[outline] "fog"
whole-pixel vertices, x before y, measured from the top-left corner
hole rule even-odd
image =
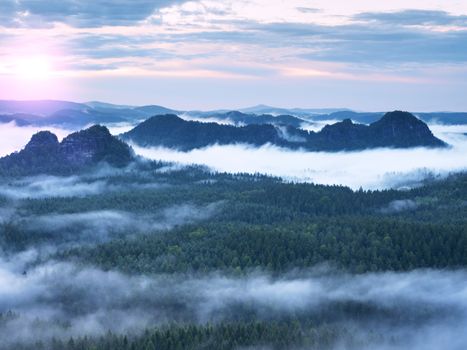
[[[20,150],[28,143],[32,135],[42,130],[48,130],[56,134],[59,140],[63,139],[63,138],[73,131],[52,126],[43,127],[31,126],[17,126],[15,122],[11,122],[9,123],[0,123],[0,157],[7,155]]]
[[[138,190],[167,188],[169,184],[155,182],[151,181],[138,183],[123,184],[111,181],[111,177],[122,175],[125,169],[119,169],[103,166],[95,171],[79,176],[60,176],[42,175],[22,178],[5,182],[0,185],[0,195],[11,199],[15,199],[57,197],[84,197],[90,195],[96,195],[104,192],[121,191],[131,191]],[[140,177],[144,177],[144,173],[140,173]],[[132,168],[127,168],[130,173]]]
[[[166,230],[170,230],[177,226],[198,222],[210,218],[221,210],[223,202],[215,202],[205,205],[196,205],[189,203],[176,204],[148,213],[143,213],[119,210],[99,210],[68,213],[53,212],[41,215],[25,212],[20,205],[16,207],[0,208],[0,224],[7,224],[20,232],[27,238],[26,246],[40,246],[41,252],[44,248],[46,252],[79,245],[102,243],[117,238],[121,238],[141,234],[148,234]],[[46,245],[53,242],[54,250]],[[4,233],[0,226],[0,234]]]
[[[107,186],[108,188],[106,180],[85,181],[79,176],[62,177],[54,176],[42,175],[40,176],[24,178],[0,185],[0,195],[13,199],[32,198],[59,197],[67,197],[93,195],[102,192]]]
[[[402,200],[396,200],[392,201],[385,207],[381,208],[381,212],[385,214],[389,214],[407,211],[415,210],[418,206],[418,204],[414,201],[409,199],[406,199]]]
[[[9,224],[17,227],[24,236],[44,235],[45,239],[34,241],[21,251],[14,249],[0,253],[0,348],[19,342],[25,343],[74,336],[98,336],[111,332],[137,334],[149,327],[176,322],[206,323],[249,319],[269,321],[293,318],[313,320],[318,327],[322,323],[346,328],[359,343],[343,338],[331,349],[406,350],[464,349],[467,342],[467,270],[417,270],[403,273],[387,272],[354,275],[326,266],[274,275],[259,270],[247,271],[241,276],[221,272],[165,275],[128,275],[116,270],[107,270],[81,262],[58,260],[57,254],[65,248],[104,242],[117,237],[143,233],[154,233],[211,218],[223,209],[223,201],[201,205],[185,202],[173,204],[154,210],[125,210],[94,208],[71,212],[61,207],[49,212],[35,212],[26,205],[39,198],[92,196],[113,191],[143,191],[147,189],[167,188],[168,184],[153,182],[154,178],[144,178],[147,174],[131,166],[121,169],[104,166],[85,175],[63,177],[43,175],[12,180],[0,184],[0,225]],[[442,176],[467,168],[467,126],[431,126],[438,136],[453,146],[447,149],[431,149],[419,148],[407,150],[382,149],[336,153],[291,151],[269,145],[257,148],[243,145],[215,146],[189,152],[178,152],[173,150],[136,148],[137,153],[149,158],[180,162],[157,169],[162,173],[180,169],[183,164],[201,163],[220,171],[239,172],[260,172],[284,177],[288,180],[347,185],[353,188],[378,188],[416,186],[420,180],[429,176]],[[5,155],[11,146],[17,150],[25,145],[36,128],[19,128],[11,123],[0,125],[0,151]],[[416,209],[417,201],[399,199],[379,209],[382,213],[394,213]],[[119,181],[116,177],[130,173],[136,180],[130,183]],[[117,125],[113,131],[118,133],[129,125]],[[68,131],[53,130],[63,137]]]
[[[290,150],[270,145],[255,147],[248,145],[217,145],[185,152],[164,148],[144,148],[132,145],[137,154],[150,159],[161,160],[183,164],[203,164],[217,171],[259,173],[282,177],[286,180],[292,181],[347,185],[352,188],[377,189],[414,187],[427,177],[443,177],[452,172],[467,170],[467,125],[429,125],[436,136],[449,143],[452,147],[445,149],[416,148],[408,149],[377,149],[349,152],[313,152]],[[72,131],[47,127],[19,127],[12,123],[0,124],[0,155],[5,155],[21,149],[29,140],[32,134],[42,129],[49,129],[62,138]],[[47,182],[44,178],[43,189],[28,191],[27,187],[18,195],[16,189],[10,190],[4,186],[0,187],[0,193],[12,196],[40,196],[41,191],[47,197]],[[76,193],[89,193],[98,192],[107,184],[100,182],[76,183]],[[108,125],[114,135],[131,129],[131,124],[121,123]],[[315,130],[322,128],[325,121],[308,127]],[[52,185],[48,188],[56,188],[60,197],[60,186]],[[66,181],[74,181],[77,179],[70,179]]]
[[[363,275],[351,275],[324,267],[286,274],[280,278],[256,271],[241,277],[226,276],[216,273],[200,276],[172,275],[126,275],[116,271],[106,271],[93,267],[81,267],[70,263],[51,261],[31,267],[30,262],[36,257],[32,251],[20,257],[15,256],[0,260],[0,310],[5,313],[9,310],[14,314],[0,324],[0,335],[3,340],[23,342],[48,339],[52,336],[62,337],[103,334],[109,330],[116,332],[137,332],[147,327],[174,321],[186,321],[202,323],[226,321],[245,317],[247,309],[257,320],[272,320],[284,317],[318,316],[338,325],[352,329],[358,337],[371,341],[371,332],[381,333],[384,337],[369,345],[368,349],[437,349],[441,348],[459,349],[467,340],[464,330],[467,325],[467,274],[466,270],[450,271],[421,270],[404,273],[375,273]],[[357,315],[340,307],[346,305],[366,305],[367,315]]]
[[[197,163],[206,165],[217,171],[234,172],[263,173],[281,177],[289,181],[311,182],[323,184],[339,184],[348,186],[354,189],[362,188],[367,189],[403,188],[407,186],[412,187],[417,185],[424,179],[428,177],[443,177],[452,172],[467,170],[467,135],[467,126],[456,126],[432,125],[431,128],[436,136],[449,143],[452,147],[441,149],[420,148],[404,149],[390,149],[386,148],[349,152],[312,152],[288,150],[271,145],[256,147],[245,145],[228,145],[224,146],[216,145],[187,152],[182,152],[165,148],[144,148],[133,145],[136,153],[144,157],[187,164]]]
[[[242,124],[241,123],[237,123],[229,118],[217,118],[214,116],[204,117],[206,116],[198,116],[188,113],[183,113],[179,115],[179,117],[187,121],[194,121],[204,123],[210,123],[212,122],[223,125],[227,125],[242,126]]]

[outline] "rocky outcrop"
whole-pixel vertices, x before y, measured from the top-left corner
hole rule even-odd
[[[116,166],[122,166],[128,164],[131,160],[131,151],[128,145],[112,136],[107,128],[98,124],[87,129],[72,134],[63,139],[59,147],[61,156],[66,162],[78,165],[83,165],[105,161]]]
[[[423,146],[438,147],[445,146],[445,143],[434,136],[428,126],[421,120],[410,113],[401,111],[388,112],[379,120],[369,125],[369,129],[372,143],[378,146],[391,145],[394,147],[410,147]]]
[[[111,135],[107,128],[103,126],[96,125],[84,130],[70,134],[60,143],[56,135],[48,131],[41,131],[32,136],[30,141],[23,150],[0,159],[0,171],[2,174],[15,175],[29,175],[43,173],[69,173],[89,167],[101,162],[106,162],[113,166],[119,167],[127,165],[133,158],[133,153],[130,147],[122,141]]]
[[[47,151],[54,152],[58,151],[60,144],[58,140],[57,136],[49,131],[41,131],[35,134],[34,134],[29,142],[23,151],[36,153],[35,152],[47,150]]]

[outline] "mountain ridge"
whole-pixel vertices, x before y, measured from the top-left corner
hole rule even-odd
[[[94,124],[129,123],[133,124],[159,114],[169,114],[186,115],[187,119],[193,118],[209,120],[213,118],[222,119],[229,122],[228,116],[235,112],[245,115],[233,119],[234,124],[249,123],[258,124],[266,115],[270,122],[276,123],[278,121],[273,119],[284,115],[288,116],[290,125],[296,126],[297,120],[292,118],[304,120],[310,123],[331,120],[343,120],[349,118],[356,122],[368,124],[373,123],[383,116],[384,112],[358,112],[345,108],[284,108],[259,105],[236,110],[222,109],[208,111],[190,110],[185,111],[169,108],[159,105],[145,105],[141,106],[119,105],[96,101],[81,103],[67,101],[53,100],[0,100],[0,123],[4,123],[14,121],[19,125],[29,124],[37,126],[55,125],[73,129],[80,128]],[[414,114],[425,122],[453,125],[467,125],[467,112],[414,112]]]
[[[380,120],[369,125],[355,124],[349,119],[331,125],[327,125],[319,132],[310,132],[288,125],[253,124],[240,127],[229,125],[223,125],[211,122],[205,123],[194,121],[186,121],[174,114],[168,114],[152,117],[141,123],[131,130],[119,136],[124,140],[135,143],[140,146],[160,146],[179,149],[185,151],[215,144],[226,145],[226,144],[245,143],[257,146],[269,143],[277,146],[295,149],[301,148],[311,151],[332,151],[355,150],[370,148],[385,147],[406,148],[422,146],[429,147],[445,147],[445,143],[434,136],[426,124],[408,112],[396,111],[386,113]]]

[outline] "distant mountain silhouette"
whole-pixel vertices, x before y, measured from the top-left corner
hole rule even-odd
[[[136,107],[135,110],[151,115],[166,114],[174,114],[179,113],[181,112],[177,111],[161,106],[155,105],[148,105],[146,106]]]
[[[364,124],[370,124],[380,119],[384,114],[383,112],[365,112],[343,111],[338,111],[328,114],[318,115],[313,117],[314,121],[321,120],[341,120],[350,119],[354,122]]]
[[[338,111],[350,111],[345,108],[279,108],[261,104],[254,106],[240,109],[241,112],[251,114],[262,114],[283,115],[308,116],[312,115],[329,114]]]
[[[189,150],[215,144],[224,144],[245,143],[257,146],[269,143],[275,145],[294,149],[299,148],[316,151],[330,151],[353,150],[380,147],[388,147],[405,148],[421,146],[430,147],[442,147],[446,144],[434,136],[426,124],[408,112],[395,111],[387,113],[379,120],[369,125],[355,124],[349,119],[324,127],[320,132],[308,132],[289,125],[252,124],[241,127],[237,127],[230,125],[222,125],[215,123],[203,123],[191,121],[186,121],[173,114],[169,114],[152,117],[137,126],[128,132],[121,135],[122,139],[133,142],[141,146],[161,146],[185,150]]]
[[[170,114],[176,114],[188,119],[190,118],[225,121],[238,126],[253,124],[282,124],[297,127],[319,121],[350,119],[354,122],[368,124],[378,121],[385,113],[381,112],[357,112],[342,108],[323,108],[319,109],[291,108],[279,108],[262,105],[241,109],[237,111],[222,110],[206,111],[186,111],[176,110],[157,105],[138,106],[118,105],[96,101],[82,103],[48,100],[28,101],[0,100],[0,123],[15,121],[19,125],[31,124],[37,126],[43,126],[54,125],[72,129],[82,128],[88,125],[97,124],[129,123],[135,124],[155,115]],[[426,122],[445,124],[467,124],[467,113],[439,112],[431,113],[415,113],[417,117]]]
[[[239,126],[254,124],[262,124],[283,125],[287,125],[299,128],[305,123],[309,124],[309,122],[303,119],[290,115],[278,115],[276,116],[268,114],[259,114],[261,115],[243,113],[238,111],[229,111],[229,112],[206,114],[200,117],[208,120],[212,119],[226,122]]]
[[[428,123],[440,124],[455,125],[463,125],[467,124],[467,112],[433,112],[431,113],[417,113],[417,116],[424,121]]]
[[[43,173],[56,174],[67,174],[91,166],[95,165],[100,162],[106,162],[114,166],[120,167],[126,165],[132,160],[133,156],[131,148],[125,143],[110,134],[107,128],[98,124],[89,128],[69,135],[59,142],[56,135],[48,131],[41,131],[33,135],[31,139],[24,149],[16,153],[14,153],[0,159],[0,173],[10,175],[30,175]]]
[[[0,123],[9,123],[14,121],[18,126],[23,126],[30,125],[30,122],[26,121],[30,118],[30,115],[26,114],[19,113],[15,113],[15,114],[0,115]]]

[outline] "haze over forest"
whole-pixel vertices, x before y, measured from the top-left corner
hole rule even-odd
[[[467,346],[467,127],[466,73],[467,3],[448,0],[343,1],[339,0],[221,0],[48,1],[1,0],[0,9],[0,350],[418,350],[464,350]]]

